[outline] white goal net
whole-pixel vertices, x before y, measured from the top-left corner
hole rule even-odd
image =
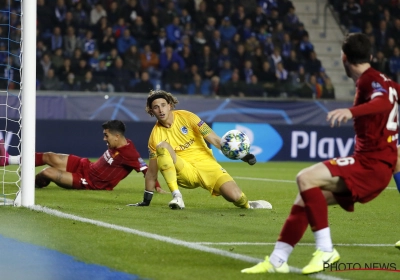
[[[1,190],[0,205],[30,206],[34,204],[34,160],[35,138],[35,119],[36,95],[35,91],[36,71],[36,0],[7,0],[0,2],[0,170]],[[21,155],[22,159],[20,164],[8,165],[8,154],[15,155]],[[29,76],[23,73],[30,73]]]

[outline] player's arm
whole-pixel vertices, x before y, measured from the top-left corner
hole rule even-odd
[[[380,97],[376,97],[368,102],[354,107],[343,109],[337,109],[329,112],[327,116],[327,120],[331,125],[332,127],[336,125],[340,126],[341,123],[345,123],[354,117],[365,116],[365,115],[376,114],[391,110],[393,106],[388,99]]]
[[[218,149],[220,150],[221,148],[221,144],[220,146],[221,139],[215,132],[211,130],[211,132],[207,135],[204,137],[206,141],[214,146]],[[242,161],[246,162],[250,165],[254,165],[256,162],[256,158],[253,154],[249,153],[241,159]]]
[[[145,188],[144,192],[143,201],[138,203],[132,204],[128,204],[128,206],[149,206],[153,196],[157,180],[157,175],[158,171],[157,160],[156,158],[149,160],[149,166],[145,175]]]

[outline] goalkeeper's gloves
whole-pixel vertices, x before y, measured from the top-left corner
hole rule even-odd
[[[137,207],[144,206],[149,206],[153,196],[153,192],[145,190],[144,193],[143,201],[138,203],[133,204],[129,204],[126,206],[139,206]]]
[[[255,156],[252,154],[250,153],[248,154],[241,159],[242,161],[246,162],[250,165],[254,165],[257,161]]]

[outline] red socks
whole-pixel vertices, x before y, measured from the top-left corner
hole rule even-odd
[[[35,166],[41,166],[45,164],[43,161],[43,153],[35,153]]]
[[[300,193],[301,196],[305,204],[305,211],[310,225],[313,232],[323,229],[328,227],[328,213],[327,204],[324,196],[320,188],[314,187],[316,188],[309,189]]]
[[[308,226],[308,221],[306,213],[305,208],[298,205],[293,205],[290,213],[281,231],[278,241],[284,242],[294,247],[300,240],[304,234]]]

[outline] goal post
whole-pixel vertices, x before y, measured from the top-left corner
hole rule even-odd
[[[21,60],[21,109],[22,107],[21,117],[21,189],[15,200],[14,205],[27,207],[35,205],[35,155],[36,133],[36,22],[37,0],[21,0],[21,24],[22,34],[20,58]]]

